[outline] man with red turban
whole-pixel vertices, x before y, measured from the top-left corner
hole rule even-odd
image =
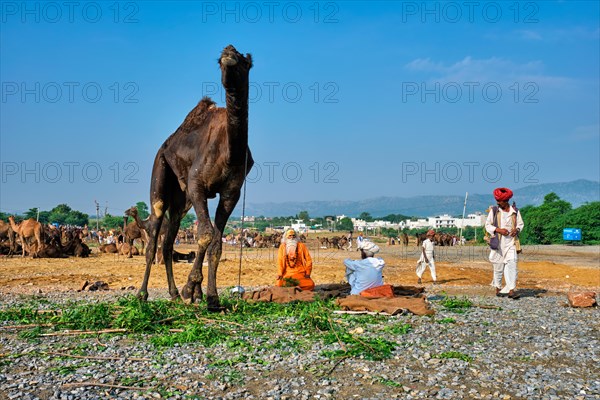
[[[512,208],[508,202],[513,197],[513,192],[507,188],[496,188],[493,193],[497,206],[491,207],[490,211],[486,220],[485,229],[492,236],[498,235],[499,241],[496,249],[491,249],[489,259],[494,268],[492,286],[496,287],[496,295],[500,296],[508,294],[509,298],[516,299],[520,297],[515,293],[518,273],[517,266],[517,252],[515,244],[515,238],[524,227],[524,223],[520,213],[513,204]],[[505,286],[502,288],[502,280],[503,276],[505,281]]]
[[[312,259],[305,244],[299,240],[294,229],[288,229],[285,233],[279,248],[277,261],[278,267],[277,286],[287,286],[289,281],[294,280],[298,282],[297,285],[303,290],[313,290],[315,286],[314,282],[310,277],[312,270]],[[287,283],[285,278],[289,278]]]

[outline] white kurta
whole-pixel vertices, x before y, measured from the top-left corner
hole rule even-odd
[[[419,278],[421,278],[427,266],[429,266],[433,282],[437,280],[435,265],[434,254],[434,245],[432,241],[428,238],[423,241],[422,246],[429,263],[425,263],[425,258],[422,251],[419,259],[417,263],[416,273]]]
[[[501,289],[501,293],[508,293],[516,288],[518,272],[517,267],[517,255],[514,237],[507,235],[498,235],[500,239],[500,247],[496,250],[491,249],[489,259],[494,268],[494,272],[492,286]],[[506,212],[498,208],[498,228],[507,229],[510,233],[515,227],[514,218],[513,216],[516,212],[516,228],[520,231],[524,228],[524,223],[519,212],[512,207]],[[493,210],[490,210],[485,225],[486,230],[492,237],[495,233]],[[505,280],[505,286],[501,287],[503,275]]]
[[[344,260],[344,264],[346,267],[346,278],[351,286],[351,295],[357,295],[364,290],[383,285],[382,271],[385,265],[384,259],[372,257],[368,257],[361,260],[354,260],[348,259]]]

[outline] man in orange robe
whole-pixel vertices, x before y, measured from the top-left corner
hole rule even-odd
[[[284,236],[278,252],[278,267],[277,286],[286,286],[285,278],[290,278],[298,281],[298,287],[303,290],[313,290],[315,286],[314,282],[310,277],[312,270],[312,259],[305,244],[299,240],[294,229],[288,229]]]

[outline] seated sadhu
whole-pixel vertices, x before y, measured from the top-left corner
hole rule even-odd
[[[278,251],[278,267],[277,286],[297,286],[304,290],[313,290],[315,286],[314,282],[310,277],[312,270],[312,260],[306,245],[300,241],[297,236],[295,230],[289,228],[285,233]]]

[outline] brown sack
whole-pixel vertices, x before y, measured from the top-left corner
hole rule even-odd
[[[274,286],[258,291],[247,292],[241,297],[245,300],[252,301],[266,302],[287,303],[295,301],[314,301],[315,297],[315,293],[311,291],[303,291],[297,287],[280,287]]]
[[[369,299],[356,295],[352,295],[345,298],[335,301],[343,310],[362,311],[384,312],[393,315],[400,313],[405,310],[417,315],[432,315],[435,313],[426,301],[425,297],[401,297],[374,299]]]

